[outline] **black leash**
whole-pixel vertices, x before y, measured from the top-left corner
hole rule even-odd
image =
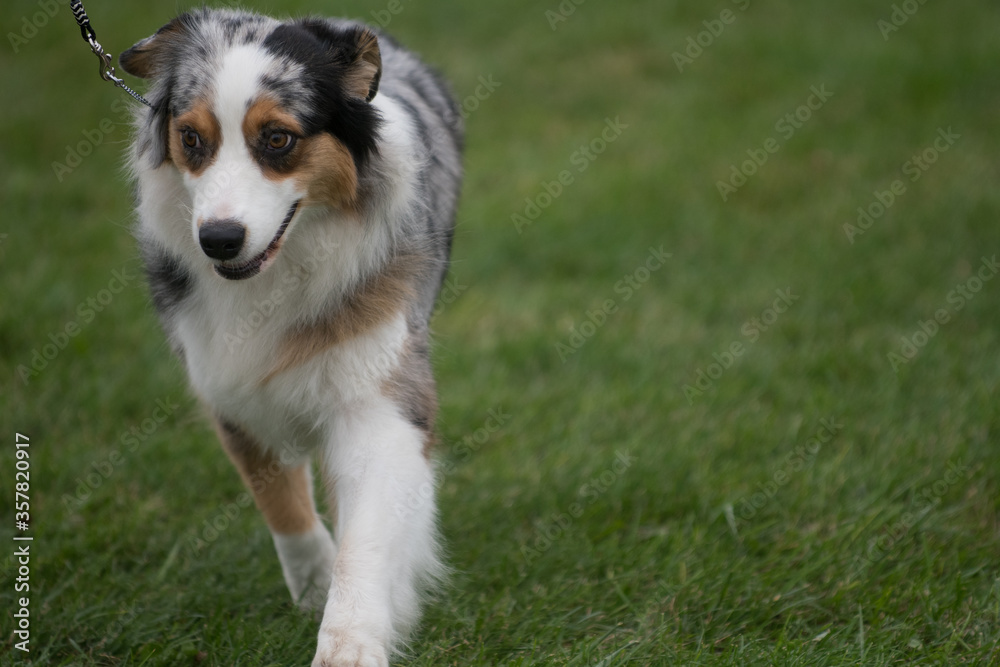
[[[100,75],[105,81],[109,81],[129,94],[138,101],[151,108],[155,108],[152,104],[125,84],[123,80],[115,76],[115,69],[112,63],[111,54],[105,53],[102,46],[97,42],[96,33],[90,25],[90,21],[81,0],[70,0],[70,7],[79,26],[84,40],[88,42],[93,52],[98,56],[100,63]]]

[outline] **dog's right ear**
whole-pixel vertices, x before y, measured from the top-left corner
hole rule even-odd
[[[147,78],[157,75],[169,61],[169,55],[173,46],[186,29],[185,16],[180,16],[161,28],[153,35],[140,41],[119,55],[119,63],[123,70],[129,74],[141,78]]]
[[[153,35],[137,43],[119,56],[119,63],[124,71],[134,76],[142,78],[165,79],[157,89],[156,97],[150,98],[154,108],[146,117],[146,126],[139,136],[139,153],[156,168],[169,158],[169,111],[167,102],[171,95],[170,73],[173,63],[177,61],[179,50],[185,47],[185,36],[190,30],[193,23],[189,14],[183,14],[160,29]]]

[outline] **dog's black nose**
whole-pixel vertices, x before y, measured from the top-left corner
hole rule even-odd
[[[199,231],[199,239],[201,247],[208,257],[218,260],[228,260],[237,256],[241,250],[245,237],[245,228],[235,220],[227,219],[225,220],[213,220],[203,223]]]

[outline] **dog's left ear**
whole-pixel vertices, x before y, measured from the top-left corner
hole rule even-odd
[[[167,66],[172,44],[175,44],[186,28],[186,16],[182,15],[161,28],[153,35],[140,41],[119,55],[119,63],[124,71],[139,78],[148,78],[155,75]]]
[[[368,102],[374,98],[377,92],[382,72],[382,64],[377,35],[369,28],[358,25],[348,27],[334,26],[320,20],[308,20],[301,23],[301,27],[318,39],[338,63],[345,68],[343,83],[345,90],[355,97]]]
[[[356,30],[353,59],[347,74],[347,88],[356,95],[370,102],[377,92],[382,70],[381,57],[377,37],[374,32],[365,28],[360,28]]]

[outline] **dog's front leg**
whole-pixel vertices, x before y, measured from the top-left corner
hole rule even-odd
[[[335,494],[338,551],[313,667],[385,667],[396,643],[409,631],[419,613],[421,583],[439,573],[440,566],[436,554],[434,482],[432,466],[425,454],[426,433],[405,419],[390,399],[383,399],[355,408],[338,420],[322,465]]]
[[[294,601],[303,609],[322,610],[326,602],[333,562],[336,551],[332,538],[317,516],[314,505],[311,478],[307,461],[297,460],[299,456],[286,456],[289,452],[274,453],[263,448],[239,428],[217,421],[217,431],[224,448],[236,466],[245,483],[250,490],[271,531],[285,580]]]

